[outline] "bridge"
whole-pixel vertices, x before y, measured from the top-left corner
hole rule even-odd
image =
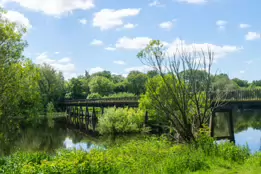
[[[65,100],[60,103],[64,108],[67,112],[67,119],[69,124],[76,125],[77,128],[88,131],[95,131],[96,126],[98,119],[96,114],[104,114],[104,108],[111,107],[128,107],[137,108],[139,105],[139,97],[126,97],[124,98],[113,98],[91,99],[83,99]],[[237,108],[242,109],[246,108],[250,109],[255,108],[261,108],[261,89],[257,89],[253,90],[248,90],[226,91],[216,92],[212,94],[212,98],[215,98],[215,95],[220,94],[223,96],[221,101],[222,105],[214,110],[210,121],[211,135],[214,136],[214,129],[213,131],[214,119],[219,111],[219,113],[228,113],[229,119],[229,125],[230,135],[225,137],[217,137],[217,139],[222,139],[227,138],[233,140],[234,138],[233,124],[232,113],[232,108],[236,107]],[[147,124],[148,120],[148,112],[146,112],[144,116],[144,124]],[[215,101],[212,102],[215,103]]]

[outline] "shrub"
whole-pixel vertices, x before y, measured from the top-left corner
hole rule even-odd
[[[88,99],[101,99],[102,97],[100,94],[96,93],[92,93],[88,95],[87,98]]]
[[[135,109],[129,108],[117,108],[119,109],[114,108],[110,108],[105,110],[104,115],[99,118],[98,127],[98,131],[102,134],[110,134],[127,133],[131,133],[140,132],[144,121],[144,117],[145,113],[143,111]]]
[[[132,93],[122,92],[117,93],[111,94],[107,96],[102,97],[105,98],[124,98],[127,97],[125,98],[130,97],[135,97],[136,95]]]

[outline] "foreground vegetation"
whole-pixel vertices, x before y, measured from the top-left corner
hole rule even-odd
[[[261,154],[259,153],[251,155],[247,147],[237,147],[230,143],[225,143],[218,145],[214,144],[211,139],[204,137],[196,143],[192,145],[176,145],[171,143],[164,138],[149,138],[145,140],[140,140],[130,141],[124,144],[112,147],[106,150],[98,149],[92,150],[88,153],[83,151],[65,150],[58,150],[55,155],[51,155],[44,153],[26,153],[18,152],[8,157],[0,158],[0,173],[71,173],[138,173],[222,173],[258,173],[261,169]]]

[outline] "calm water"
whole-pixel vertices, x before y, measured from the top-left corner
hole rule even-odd
[[[241,146],[248,145],[252,153],[259,151],[261,151],[261,110],[233,110],[232,115],[233,113],[233,122],[234,126],[235,140],[236,144]],[[215,120],[216,123],[214,127],[215,136],[225,136],[229,135],[228,122],[228,115],[224,114],[219,114]]]
[[[24,126],[16,129],[14,124],[6,128],[7,131],[1,134],[0,131],[0,155],[10,154],[16,151],[45,151],[51,153],[60,148],[73,149],[81,149],[87,151],[89,151],[94,148],[105,148],[112,145],[117,141],[117,143],[125,141],[129,139],[137,139],[141,137],[121,137],[116,139],[111,137],[101,137],[97,138],[85,135],[84,134],[67,129],[64,122],[56,122],[48,126],[47,122],[38,121],[36,123]],[[234,121],[235,136],[236,144],[241,145],[245,145],[247,143],[252,152],[261,151],[261,110],[250,110],[248,111],[233,111]],[[217,122],[217,129],[216,133],[219,133],[220,135],[224,135],[228,133],[227,125],[227,119],[221,117]]]

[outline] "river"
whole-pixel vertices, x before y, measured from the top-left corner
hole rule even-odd
[[[25,125],[18,129],[10,130],[10,129],[2,134],[2,140],[5,135],[5,141],[1,143],[0,151],[0,155],[7,155],[13,153],[17,151],[26,151],[30,152],[35,151],[44,151],[52,154],[56,150],[61,148],[72,149],[81,149],[87,151],[89,151],[94,148],[105,148],[112,145],[116,142],[122,142],[126,141],[130,139],[135,139],[142,138],[138,136],[128,137],[112,137],[108,136],[98,137],[89,136],[85,134],[75,131],[66,128],[66,123],[58,121],[51,125],[46,122],[38,121],[33,124]],[[236,110],[238,111],[233,111],[235,138],[236,144],[242,146],[247,144],[250,149],[253,153],[261,150],[261,110],[250,110],[240,111]],[[222,135],[227,132],[226,125],[226,119],[222,119],[217,127]]]

